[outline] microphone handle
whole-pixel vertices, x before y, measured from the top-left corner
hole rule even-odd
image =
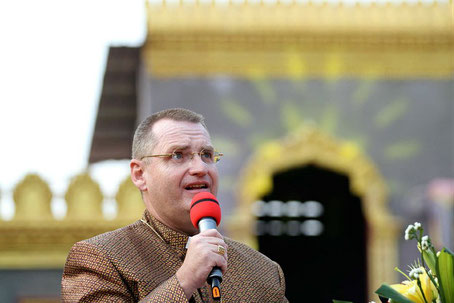
[[[220,288],[220,284],[222,281],[222,272],[220,268],[218,267],[213,267],[213,268],[207,278],[207,282],[211,285],[212,292],[212,296],[215,302],[216,301],[220,301],[221,297]],[[209,217],[203,217],[198,223],[199,231],[202,232],[209,229],[216,229],[217,225],[215,220],[213,218]]]
[[[207,282],[211,285],[211,289],[212,297],[215,302],[220,301],[221,299],[220,283],[222,282],[222,272],[219,267],[214,267],[210,273],[207,279]]]
[[[215,220],[211,217],[205,217],[201,219],[200,219],[198,223],[199,231],[202,232],[209,229],[216,229],[217,225]]]

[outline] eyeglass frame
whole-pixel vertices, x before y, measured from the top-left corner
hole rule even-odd
[[[215,150],[212,151],[214,155],[213,156],[213,162],[211,163],[207,163],[204,160],[203,162],[202,154],[202,153],[206,151],[210,151],[211,150],[203,149],[199,152],[190,152],[191,158],[190,157],[191,161],[193,159],[195,154],[198,154],[202,161],[202,162],[206,163],[206,164],[217,164],[220,160],[221,157],[225,155],[224,154]],[[145,158],[152,157],[169,158],[168,157],[172,158],[173,155],[177,152],[183,152],[178,150],[175,150],[171,153],[161,154],[151,155],[147,155],[140,158],[140,162],[141,161]]]

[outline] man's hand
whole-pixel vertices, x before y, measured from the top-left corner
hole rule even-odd
[[[224,274],[227,268],[227,245],[224,241],[222,236],[216,229],[209,229],[191,238],[185,259],[182,265],[176,274],[178,280],[186,295],[189,300],[195,290],[203,286],[207,278],[213,267],[218,266]],[[219,244],[225,248],[225,253],[223,256],[217,253]]]

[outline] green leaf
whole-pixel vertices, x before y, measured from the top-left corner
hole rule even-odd
[[[444,251],[452,256],[454,256],[454,252],[453,252],[449,249],[445,247],[443,249]]]
[[[350,301],[345,301],[337,300],[333,300],[333,303],[353,303]]]
[[[454,303],[454,254],[444,247],[443,249],[438,257],[437,268],[436,266],[438,280],[440,288],[440,295],[443,303]]]
[[[405,297],[395,290],[388,285],[386,284],[382,284],[380,288],[374,292],[380,296],[390,299],[397,303],[412,303],[414,302]]]
[[[436,273],[436,260],[437,258],[433,250],[429,249],[429,250],[422,251],[422,254],[425,262],[428,266],[432,273]]]

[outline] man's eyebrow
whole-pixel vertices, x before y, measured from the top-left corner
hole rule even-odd
[[[166,149],[169,151],[181,150],[185,150],[190,149],[190,146],[189,145],[173,145],[169,146],[170,147]]]
[[[189,150],[190,148],[190,146],[188,145],[171,145],[167,150],[167,151],[172,152],[178,150],[178,151]],[[201,146],[203,147],[199,150],[214,150],[214,147],[210,145],[205,145],[207,146]]]
[[[202,150],[214,150],[214,147],[210,145],[209,145],[202,147]]]

